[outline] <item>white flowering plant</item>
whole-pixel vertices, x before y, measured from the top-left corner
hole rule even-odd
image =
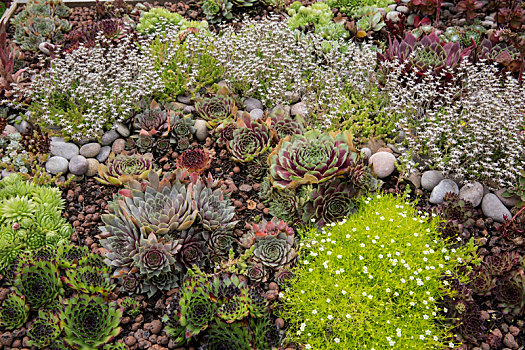
[[[339,223],[326,228],[320,232],[314,229],[302,231],[301,255],[295,278],[285,290],[282,300],[281,317],[292,323],[285,341],[303,344],[305,349],[341,350],[345,349],[438,349],[457,346],[453,341],[452,326],[445,318],[440,302],[451,292],[443,277],[456,273],[461,265],[472,259],[474,248],[472,244],[457,248],[453,254],[437,233],[437,220],[427,215],[419,215],[410,203],[390,195],[363,199],[358,212]]]

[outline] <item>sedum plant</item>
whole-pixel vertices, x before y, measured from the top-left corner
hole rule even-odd
[[[67,19],[71,13],[71,9],[64,5],[60,0],[56,1],[42,0],[44,1],[35,0],[31,0],[21,12],[12,19],[12,23],[15,28],[14,41],[21,46],[22,50],[39,51],[39,45],[45,42],[51,42],[58,43],[64,38],[64,34],[70,30],[71,26]]]
[[[70,299],[64,309],[60,314],[60,323],[65,335],[65,341],[72,346],[83,349],[89,349],[96,348],[107,343],[120,333],[121,329],[119,323],[122,316],[122,311],[115,308],[115,305],[106,303],[102,297],[93,297],[83,295]]]
[[[25,322],[27,321],[29,313],[29,307],[26,305],[24,297],[18,295],[12,292],[2,303],[0,310],[0,325],[6,329],[11,330],[22,327]]]
[[[155,32],[156,26],[161,26],[164,30],[166,25],[179,25],[181,22],[186,21],[180,14],[171,12],[166,9],[158,7],[155,7],[146,12],[142,13],[139,19],[136,29],[142,34]]]
[[[98,168],[98,173],[99,177],[94,178],[104,185],[113,185],[120,186],[134,179],[146,179],[149,173],[154,170],[153,156],[151,154],[141,155],[138,154],[129,156],[120,154],[116,156],[113,152],[108,159],[107,165],[100,164]]]

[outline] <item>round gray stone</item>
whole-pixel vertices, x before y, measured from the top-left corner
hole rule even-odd
[[[290,112],[292,116],[305,116],[307,113],[307,108],[305,103],[304,102],[300,102],[291,106],[291,110]]]
[[[515,206],[520,202],[520,198],[516,195],[515,195],[511,197],[503,197],[502,195],[505,191],[505,189],[501,189],[495,192],[495,193],[498,198],[505,206],[509,208],[513,208]]]
[[[56,175],[60,173],[66,173],[68,169],[69,164],[68,160],[63,157],[59,156],[54,156],[50,158],[49,158],[46,163],[45,165],[46,171],[54,175]]]
[[[384,178],[392,174],[395,169],[396,157],[392,153],[386,152],[381,151],[374,154],[370,157],[369,162],[371,166],[373,171],[377,176],[379,178]]]
[[[278,105],[271,109],[272,110],[268,113],[270,114],[274,112],[274,110],[279,109],[279,108],[284,110],[284,116],[286,117],[290,117],[291,107],[288,105]]]
[[[408,7],[403,5],[404,6],[399,6],[395,9],[399,12],[404,13],[402,14],[407,14],[409,12],[409,8]]]
[[[414,172],[413,174],[412,172],[408,178],[408,182],[409,180],[418,190],[421,186],[421,174],[418,172]]]
[[[124,124],[120,122],[117,122],[116,124],[115,122],[116,130],[122,137],[126,137],[130,136],[130,131],[128,127]]]
[[[111,145],[120,135],[116,130],[110,130],[102,135],[101,140],[102,147],[103,146]]]
[[[195,133],[195,137],[200,141],[205,141],[208,135],[208,128],[205,121],[201,119],[197,119],[195,122],[195,129],[196,129]]]
[[[84,156],[78,155],[72,158],[69,163],[69,172],[75,175],[84,175],[87,171],[89,167],[89,164],[87,160]]]
[[[193,105],[189,105],[184,108],[183,113],[190,114],[196,111],[196,109]]]
[[[100,163],[96,159],[92,158],[89,158],[87,159],[88,163],[88,170],[87,170],[85,175],[89,177],[96,175],[98,172],[98,167]]]
[[[445,179],[440,181],[438,185],[433,188],[429,201],[433,204],[441,204],[445,195],[451,192],[455,194],[459,194],[459,189],[457,184],[453,180]]]
[[[372,152],[370,148],[366,147],[365,147],[361,149],[361,153],[362,155],[365,159],[369,159],[372,155]]]
[[[495,194],[490,193],[485,195],[483,199],[481,207],[484,215],[491,218],[495,221],[500,223],[504,222],[504,217],[511,219],[512,215],[510,212],[503,204]]]
[[[18,131],[14,126],[7,124],[4,129],[3,134],[8,135],[16,133],[18,133]]]
[[[255,121],[262,118],[264,114],[264,111],[261,109],[255,108],[250,112],[250,116],[252,121]]]
[[[51,142],[51,147],[50,151],[51,155],[55,156],[59,156],[64,158],[68,160],[72,159],[74,156],[79,155],[79,148],[76,144],[67,142]]]
[[[300,95],[296,92],[286,91],[284,94],[285,98],[293,104],[294,103],[296,103],[300,101]]]
[[[444,178],[443,174],[439,171],[433,170],[429,170],[431,171],[427,171],[422,174],[421,185],[423,188],[429,191],[433,190],[433,188],[437,186]]]
[[[33,126],[32,125],[32,124],[25,120],[23,120],[18,124],[19,123],[15,123],[15,128],[21,133],[25,133],[31,130]]]
[[[473,182],[475,183],[470,183],[466,184],[460,189],[459,194],[459,198],[472,203],[473,206],[476,207],[480,204],[483,198],[484,194],[484,189],[482,184],[478,182]]]
[[[245,109],[247,112],[251,112],[252,110],[257,108],[262,110],[263,109],[264,109],[262,102],[254,98],[247,98],[243,101],[243,105]]]
[[[189,105],[191,102],[191,96],[188,96],[181,95],[177,96],[177,101],[184,104]]]
[[[85,156],[83,157],[89,158],[96,157],[99,153],[101,149],[101,145],[97,143],[90,143],[83,145],[80,149],[80,155]]]
[[[120,138],[116,140],[115,140],[111,148],[112,152],[116,154],[121,154],[125,147],[125,140],[121,138]]]
[[[96,160],[100,162],[101,163],[105,162],[109,156],[111,152],[111,147],[109,146],[105,146],[101,147],[100,151],[96,157]]]

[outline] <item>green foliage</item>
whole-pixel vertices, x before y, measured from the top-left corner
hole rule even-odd
[[[517,185],[513,188],[509,190],[506,190],[502,195],[503,197],[507,197],[507,198],[515,196],[518,196],[520,200],[518,204],[516,205],[519,207],[524,207],[525,205],[525,171],[522,171],[519,176],[518,178]]]
[[[108,342],[120,333],[121,329],[118,325],[122,316],[122,310],[116,309],[114,303],[107,304],[102,297],[93,297],[82,295],[70,299],[65,308],[60,314],[60,321],[65,333],[65,339],[67,343],[74,347],[86,350],[96,348]]]
[[[122,301],[121,305],[131,317],[136,317],[141,313],[140,308],[140,304],[138,301],[131,297],[125,297]]]
[[[383,17],[380,11],[375,7],[369,6],[365,6],[358,9],[355,14],[355,19],[359,18],[356,23],[357,30],[362,30],[366,32],[371,31],[380,31],[387,24],[383,21]]]
[[[75,268],[66,270],[66,275],[63,281],[71,288],[82,293],[95,294],[106,294],[115,287],[111,282],[110,276],[107,267],[101,268],[90,266],[78,266]]]
[[[151,57],[165,87],[163,92],[158,96],[159,100],[174,100],[176,96],[184,93],[190,89],[196,91],[207,85],[216,81],[221,76],[221,70],[216,61],[209,53],[209,45],[204,38],[208,35],[207,27],[203,26],[197,33],[191,32],[186,36],[180,35],[177,27],[167,30],[166,33],[158,33],[157,37],[153,40],[148,48]]]
[[[267,151],[270,147],[272,139],[272,134],[270,129],[266,123],[258,121],[252,122],[249,114],[246,112],[239,118],[237,123],[239,127],[233,131],[232,138],[227,144],[228,149],[232,155],[232,160],[243,163],[252,161],[257,157]]]
[[[2,303],[0,310],[0,325],[6,329],[11,330],[22,327],[27,320],[29,312],[29,308],[26,304],[23,295],[22,297],[12,292]]]
[[[47,261],[32,261],[27,264],[22,263],[15,276],[14,285],[20,294],[24,296],[28,305],[33,309],[43,309],[47,307],[53,307],[58,295],[62,293],[62,284],[57,267],[54,263]]]
[[[234,4],[229,0],[203,0],[200,2],[203,11],[207,18],[211,23],[215,23],[219,22],[224,19],[228,20],[233,18],[231,11]]]
[[[0,270],[4,269],[21,252],[39,248],[45,246],[57,246],[60,242],[67,241],[74,230],[60,214],[65,204],[61,196],[61,191],[57,188],[46,186],[40,186],[25,180],[19,175],[14,174],[0,181]]]
[[[391,0],[326,0],[325,2],[332,8],[337,8],[342,12],[348,14],[353,14],[357,11],[362,7],[367,6],[374,6],[380,8],[387,8],[388,5],[395,2]]]
[[[182,16],[177,13],[173,13],[163,8],[152,8],[147,12],[143,13],[140,17],[139,22],[136,28],[140,33],[151,33],[155,31],[155,27],[159,26],[164,30],[166,25],[177,25],[184,20]]]
[[[22,50],[38,51],[39,44],[50,41],[58,44],[64,38],[64,34],[70,30],[71,26],[67,19],[72,11],[60,1],[38,0],[31,0],[22,11],[13,18],[11,22],[15,26],[14,42],[20,45]]]
[[[443,324],[444,318],[439,307],[443,297],[449,295],[450,289],[442,276],[453,274],[460,265],[469,260],[473,247],[451,249],[440,238],[437,232],[437,220],[432,220],[428,215],[419,216],[411,204],[391,195],[378,196],[364,200],[357,213],[321,231],[312,229],[302,231],[303,249],[296,276],[285,290],[281,317],[290,321],[292,326],[288,332],[287,340],[303,344],[314,349],[385,349],[389,348],[410,349],[425,349],[449,347],[450,330]]]
[[[3,15],[6,10],[6,8],[5,3],[1,2],[0,3],[0,18]]]
[[[315,25],[315,32],[321,34],[324,39],[331,40],[337,40],[341,38],[349,38],[349,33],[345,28],[343,23],[334,23],[332,20],[333,14],[329,6],[322,2],[315,3],[308,7],[303,6],[296,2],[288,8],[288,14],[291,16],[288,21],[288,25],[291,30],[310,25]]]
[[[209,98],[203,98],[196,102],[195,107],[198,114],[206,121],[209,128],[212,128],[221,123],[226,123],[237,116],[237,107],[235,101],[230,95],[218,94]]]

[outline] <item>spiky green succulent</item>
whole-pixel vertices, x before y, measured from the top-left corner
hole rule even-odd
[[[257,236],[254,246],[255,248],[253,252],[254,259],[269,268],[278,269],[284,267],[293,261],[297,254],[295,250],[295,238],[293,234],[289,235],[281,231],[278,235],[265,235]]]
[[[137,154],[128,156],[124,155],[115,156],[112,152],[108,159],[108,165],[100,164],[98,170],[99,177],[94,178],[104,185],[115,185],[120,186],[134,179],[146,179],[148,175],[154,168],[153,157],[151,154],[141,155]]]
[[[248,349],[252,349],[251,340],[252,342],[252,335],[249,329],[239,324],[230,325],[222,322],[220,322],[210,327],[207,333],[206,348],[212,350],[227,350]]]
[[[232,4],[233,2],[234,6],[241,7],[251,7],[259,3],[259,0],[232,0]]]
[[[211,23],[215,23],[219,22],[223,19],[232,19],[233,17],[231,11],[234,4],[228,0],[201,0],[202,9],[205,15],[207,20]]]
[[[255,181],[260,181],[267,175],[268,171],[268,165],[267,160],[268,156],[268,152],[264,152],[256,157],[251,162],[247,163],[247,167],[246,169],[248,178]]]
[[[174,112],[171,118],[170,136],[173,140],[179,151],[183,151],[187,149],[191,141],[196,130],[194,126],[196,121],[192,119],[190,115],[185,116],[181,113]]]
[[[206,329],[210,321],[212,321],[217,309],[217,305],[210,298],[210,296],[199,290],[196,290],[191,293],[185,293],[180,300],[180,325],[185,328],[185,335],[187,339],[198,334],[205,329]]]
[[[313,219],[319,227],[341,220],[350,214],[355,210],[355,199],[359,192],[355,185],[350,182],[340,179],[336,179],[322,184],[310,194],[310,200],[304,208],[303,215],[303,222],[308,223]]]
[[[92,297],[85,295],[80,296],[69,299],[65,308],[60,314],[60,322],[65,334],[65,341],[73,347],[84,349],[93,349],[109,342],[120,333],[121,329],[119,323],[122,316],[122,310],[116,308],[114,303],[107,304],[102,297]]]
[[[172,265],[172,269],[170,272],[164,273],[148,278],[144,278],[141,286],[140,293],[145,293],[148,297],[152,297],[157,291],[168,291],[173,289],[179,287],[179,277],[178,273],[174,269],[174,265]]]
[[[45,348],[47,349],[59,336],[61,332],[60,323],[58,317],[54,314],[50,312],[39,311],[39,315],[33,322],[27,333],[29,339],[28,344],[29,346],[33,346],[40,349]]]
[[[81,260],[89,255],[89,248],[85,246],[77,246],[72,244],[68,244],[64,243],[59,245],[57,249],[56,258],[59,267],[64,268],[71,268],[77,266]]]
[[[33,222],[32,218],[35,214],[37,207],[36,203],[31,199],[27,196],[17,196],[19,195],[3,200],[0,204],[0,222],[10,224],[18,223],[21,227],[26,228],[30,227]]]
[[[263,153],[269,149],[271,143],[272,135],[271,130],[266,123],[252,122],[249,113],[243,113],[242,117],[239,118],[238,123],[239,128],[235,129],[233,132],[233,138],[226,144],[232,156],[232,160],[239,162],[244,163],[254,160],[259,155]]]
[[[54,303],[62,289],[62,284],[60,279],[58,270],[56,265],[48,261],[36,261],[29,264],[25,264],[20,267],[15,276],[14,286],[22,296],[23,294],[27,303],[32,309],[44,309]]]
[[[0,325],[6,329],[11,330],[22,327],[23,324],[27,321],[29,313],[29,308],[26,304],[24,297],[16,294],[17,293],[10,293],[6,299],[2,303],[0,311]]]
[[[219,124],[231,120],[236,116],[237,110],[234,98],[228,96],[219,94],[213,97],[202,99],[196,102],[195,107],[198,114],[206,121],[209,128],[213,128]],[[210,0],[213,1],[224,1],[222,0]]]
[[[135,317],[139,315],[140,313],[140,303],[135,299],[131,297],[126,297],[122,299],[121,305],[131,317]]]
[[[219,188],[215,188],[217,187],[210,174],[206,179],[201,177],[195,180],[193,189],[194,193],[194,197],[200,220],[205,229],[210,231],[219,230],[225,231],[232,230],[238,222],[232,220],[235,214],[235,210],[230,198]]]
[[[106,294],[116,287],[111,283],[110,275],[107,268],[98,268],[90,266],[78,266],[75,268],[70,268],[65,271],[65,276],[61,278],[64,283],[74,290],[84,293],[91,294]]]
[[[314,184],[326,182],[332,178],[348,172],[357,159],[357,155],[353,147],[351,134],[347,131],[342,133],[323,133],[313,130],[301,135],[289,136],[282,140],[269,156],[270,164],[270,178],[274,187],[282,189],[288,188],[292,189],[304,184]]]

